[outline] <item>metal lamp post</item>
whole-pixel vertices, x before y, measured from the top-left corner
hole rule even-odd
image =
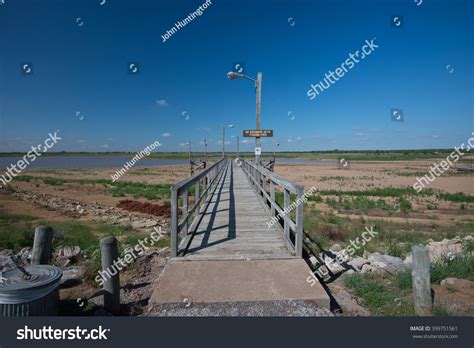
[[[256,91],[256,130],[260,130],[260,124],[261,102],[261,93],[262,77],[262,73],[258,71],[257,78],[258,79],[254,79],[246,75],[234,72],[228,72],[227,77],[232,80],[239,78],[245,78],[250,80],[254,82]],[[255,161],[256,165],[260,165],[260,154],[256,153],[255,157]],[[256,148],[260,148],[260,137],[256,137],[255,144]]]

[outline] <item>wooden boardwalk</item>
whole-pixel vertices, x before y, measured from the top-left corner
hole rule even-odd
[[[149,309],[154,312],[166,304],[180,306],[184,303],[189,304],[225,303],[225,308],[238,308],[242,303],[253,308],[258,301],[277,301],[273,303],[290,300],[310,301],[318,306],[328,308],[331,300],[320,284],[308,283],[308,278],[314,277],[303,257],[303,203],[295,207],[295,221],[285,214],[276,200],[276,185],[283,194],[283,205],[287,210],[291,203],[291,195],[302,197],[303,187],[288,181],[263,168],[243,159],[237,164],[229,159],[222,158],[211,166],[174,185],[171,190],[171,223],[170,240],[171,258],[164,269],[149,301]],[[278,226],[269,227],[268,223],[277,212],[281,214],[282,228]],[[193,315],[189,310],[182,315]],[[257,312],[261,312],[256,304]]]
[[[193,260],[269,259],[286,258],[291,258],[295,257],[288,242],[279,228],[274,226],[269,228],[267,222],[271,221],[270,212],[261,199],[250,184],[249,180],[241,168],[234,162],[229,161],[224,173],[220,179],[209,203],[205,209],[194,234],[190,234],[179,247],[185,248],[184,259]]]

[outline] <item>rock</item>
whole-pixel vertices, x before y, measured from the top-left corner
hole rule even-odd
[[[14,254],[12,249],[5,249],[1,251],[0,252],[0,256],[9,257],[9,256],[13,256]]]
[[[32,257],[32,249],[28,247],[25,248],[21,249],[17,256],[18,257],[19,257],[22,263],[23,264],[29,264]]]
[[[444,239],[440,242],[431,242],[427,245],[429,252],[431,262],[437,262],[445,258],[449,258],[460,254],[463,252],[463,248],[461,240],[459,237],[456,237],[451,240],[447,239]]]
[[[145,220],[136,220],[131,222],[131,227],[137,229],[149,228],[153,227],[158,226],[158,222],[153,220],[143,219]]]
[[[337,258],[332,258],[326,255],[323,260],[327,268],[333,273],[337,273],[342,271],[346,269],[339,263]]]
[[[316,257],[315,256],[311,256],[309,259],[309,260],[313,267],[316,267],[318,265],[318,261]]]
[[[396,257],[388,255],[382,255],[378,253],[368,255],[368,260],[373,268],[379,269],[390,274],[394,274],[406,269],[406,266],[401,258]]]
[[[331,251],[336,252],[341,251],[342,249],[342,248],[339,244],[335,243],[337,244],[332,245],[330,248]]]
[[[82,255],[81,250],[79,246],[67,246],[65,247],[61,247],[57,249],[54,253],[53,257],[54,263],[58,265],[63,268],[64,268],[68,266],[73,262],[77,262],[81,260],[82,259]]]
[[[80,258],[81,253],[81,249],[79,246],[75,246],[71,247],[72,246],[67,246],[65,247],[59,248],[57,251],[57,255],[60,257],[64,257],[68,259],[76,259]]]
[[[61,285],[67,283],[75,282],[79,282],[83,279],[85,272],[85,268],[81,266],[72,266],[65,269],[63,269],[63,275],[61,279]]]
[[[446,278],[440,282],[440,285],[446,287],[451,287],[453,291],[457,291],[462,289],[463,288],[470,289],[471,287],[474,291],[474,282],[469,280],[454,278]]]
[[[376,271],[376,268],[372,266],[369,264],[364,264],[361,268],[360,273],[364,274],[367,273],[371,273]]]
[[[403,262],[407,268],[411,268],[412,266],[412,257],[411,252],[404,260]]]
[[[351,260],[348,264],[353,267],[358,271],[360,271],[363,265],[367,264],[369,262],[367,259],[360,257],[355,257],[355,258]]]

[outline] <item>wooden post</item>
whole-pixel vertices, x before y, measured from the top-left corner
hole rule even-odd
[[[290,205],[290,192],[286,189],[284,189],[284,209],[287,209]],[[289,240],[290,236],[290,228],[289,224],[285,218],[284,219],[284,233],[285,235]],[[285,213],[285,217],[289,217],[287,213]]]
[[[41,225],[35,228],[35,232],[34,239],[32,257],[32,265],[49,264],[51,257],[52,251],[53,229],[48,226]]]
[[[176,258],[178,250],[178,235],[177,237],[178,231],[178,198],[177,191],[172,188],[171,191],[171,215],[170,236],[170,240],[171,256]]]
[[[295,243],[295,248],[296,256],[302,257],[303,247],[303,234],[304,212],[304,201],[297,201],[300,203],[296,205],[296,220]],[[303,198],[304,193],[304,187],[298,187],[297,199]]]
[[[430,282],[430,264],[428,247],[423,246],[412,246],[412,256],[413,262],[412,279],[413,289],[414,305],[416,314],[420,316],[428,316],[432,315],[432,302]]]
[[[120,314],[120,272],[116,265],[113,266],[118,258],[118,250],[117,239],[112,236],[101,238],[100,244],[101,256],[102,271],[109,273],[110,277],[107,277],[104,282],[104,288],[105,292],[104,297],[104,308],[115,315]],[[115,272],[111,271],[114,267]],[[110,274],[116,273],[113,275]]]

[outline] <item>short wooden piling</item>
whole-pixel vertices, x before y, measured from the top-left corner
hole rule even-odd
[[[118,258],[118,250],[117,239],[112,236],[102,238],[100,242],[101,256],[102,271],[105,276],[104,283],[104,288],[105,292],[104,297],[104,306],[106,310],[115,315],[120,314],[120,283],[119,270],[114,263]]]
[[[432,302],[430,282],[430,267],[429,252],[426,246],[412,246],[412,253],[413,263],[412,278],[413,290],[414,306],[416,314],[420,316],[428,316],[432,315]]]
[[[35,228],[35,232],[34,239],[31,265],[46,265],[50,262],[52,254],[53,229],[49,226],[42,225]]]

